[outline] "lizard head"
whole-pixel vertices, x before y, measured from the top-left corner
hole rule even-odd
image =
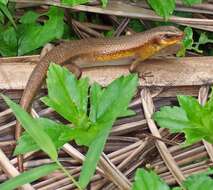
[[[161,26],[163,27],[159,27],[155,28],[159,31],[156,32],[157,36],[155,37],[154,38],[154,42],[159,46],[162,48],[162,47],[166,47],[172,45],[177,44],[181,42],[184,36],[184,33],[180,30],[177,28],[173,26]]]

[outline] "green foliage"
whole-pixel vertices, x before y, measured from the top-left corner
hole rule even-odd
[[[106,7],[108,3],[108,0],[101,0],[103,8],[104,7]]]
[[[194,175],[191,176],[187,178],[185,182],[183,183],[184,187],[186,187],[187,190],[213,190],[213,179],[208,176],[213,174],[213,169],[209,169],[209,171],[202,173]]]
[[[188,49],[192,48],[193,42],[194,44],[193,37],[193,32],[192,28],[188,27],[187,26],[184,30],[184,34],[185,34],[183,42],[184,42],[184,46]]]
[[[137,169],[133,185],[132,190],[142,190],[140,189],[147,190],[180,190],[183,188],[179,187],[175,187],[171,189],[165,182],[161,180],[157,174],[152,171],[147,171],[143,169]],[[184,181],[183,186],[187,190],[212,190],[213,184],[213,179],[212,179],[208,176],[213,174],[213,170],[211,168],[209,171],[204,173],[198,174],[193,175],[189,177]]]
[[[37,122],[24,110],[18,105],[12,101],[7,97],[3,95],[2,96],[3,98],[8,105],[12,110],[14,113],[16,117],[20,122],[24,128],[30,136],[43,151],[48,154],[50,158],[54,161],[56,161],[58,156],[57,153],[56,149],[53,143],[53,142],[47,133],[45,133],[41,126],[39,122]]]
[[[182,43],[182,47],[178,53],[176,54],[179,56],[185,56],[186,50],[192,50],[198,53],[203,53],[203,51],[199,49],[200,45],[206,44],[209,43],[213,43],[213,40],[208,38],[208,36],[203,32],[200,34],[198,42],[194,42],[193,37],[194,36],[192,28],[188,27],[187,26],[184,30],[185,35],[183,40]]]
[[[193,5],[194,4],[202,3],[203,0],[182,0],[183,3],[189,6]]]
[[[86,188],[86,187],[95,171],[96,167],[102,152],[111,128],[109,125],[108,127],[101,131],[98,135],[96,139],[92,142],[86,155],[86,158],[83,164],[79,180],[79,183],[82,188]]]
[[[9,0],[0,0],[0,4],[1,3],[5,5],[7,5],[8,1]]]
[[[88,0],[61,0],[62,3],[67,5],[76,6],[74,5],[84,4],[90,1]]]
[[[87,97],[89,85],[88,80],[87,78],[83,79],[77,80],[74,75],[71,75],[69,71],[67,69],[63,69],[61,68],[57,65],[51,64],[47,76],[47,80],[48,96],[41,99],[47,105],[51,107],[67,120],[71,122],[76,126],[80,128],[88,128],[90,124],[86,114],[87,107],[88,101],[88,97]]]
[[[15,29],[13,28],[15,27],[9,26],[9,27],[5,29],[6,28],[0,27],[0,34],[1,32],[0,39],[1,43],[0,44],[0,54],[3,56],[13,56],[17,55],[17,47],[18,43]]]
[[[8,1],[4,0],[0,1],[0,39],[1,43],[0,44],[0,54],[3,56],[13,56],[17,54],[17,41],[16,32],[15,30],[17,27],[9,10],[7,7],[7,5]],[[8,18],[9,22],[10,22],[9,24],[5,26],[2,24],[5,24],[5,17]],[[12,26],[11,27],[10,23],[12,24]]]
[[[16,26],[15,21],[14,21],[12,16],[6,5],[7,3],[7,1],[2,1],[4,2],[0,2],[0,9],[2,13],[6,16],[13,25],[16,29]]]
[[[166,183],[162,181],[158,175],[156,175],[156,173],[152,171],[147,171],[144,169],[137,169],[135,176],[134,182],[133,185],[132,190],[164,190],[168,190],[170,189]]]
[[[150,6],[154,9],[157,14],[163,17],[167,20],[168,19],[170,15],[172,15],[173,12],[175,8],[175,0],[166,0],[168,1],[162,0],[147,0]]]
[[[39,127],[40,125],[46,134],[47,133],[51,139],[55,147],[58,149],[71,139],[71,137],[70,137],[74,132],[73,133],[73,128],[67,125],[60,124],[46,118],[35,118],[37,119],[33,119],[35,123],[39,123]],[[36,151],[40,149],[39,147],[30,135],[25,131],[18,141],[18,146],[16,146],[14,153],[14,155],[23,154],[24,154],[31,151]],[[70,135],[68,135],[66,134],[70,134]]]
[[[127,106],[133,95],[136,89],[137,81],[136,75],[130,75],[127,77],[121,77],[110,84],[107,88],[103,89],[96,83],[91,86],[90,95],[90,107],[89,118],[87,115],[88,110],[87,109],[88,100],[87,96],[88,92],[88,79],[83,79],[77,80],[65,69],[62,70],[59,66],[55,65],[50,67],[48,74],[47,84],[48,88],[48,97],[42,99],[46,104],[55,110],[66,119],[74,124],[75,137],[74,138],[79,145],[84,145],[89,146],[89,150],[86,156],[87,159],[85,160],[79,182],[83,189],[88,183],[95,170],[99,157],[102,151],[112,125],[116,118],[127,113]],[[71,133],[64,133],[63,138],[72,140],[74,133],[70,132]],[[120,99],[120,94],[125,94],[124,98]],[[64,80],[58,80],[59,78]],[[62,109],[62,105],[64,105]]]
[[[145,29],[144,25],[143,25],[139,19],[131,19],[128,24],[128,26],[134,30],[136,32],[143,32]]]
[[[178,96],[178,101],[180,105],[180,107],[172,107],[166,106],[160,109],[160,111],[156,112],[153,116],[154,120],[157,122],[160,127],[167,128],[171,130],[171,132],[181,132],[185,133],[186,140],[185,144],[188,145],[192,144],[200,140],[204,139],[210,142],[211,143],[213,143],[213,107],[213,97],[212,94],[208,102],[203,106],[201,106],[195,98],[188,96]]]
[[[107,37],[113,37],[115,31],[116,30],[112,29],[108,31],[106,31],[104,32],[104,36]]]
[[[9,190],[18,188],[18,187],[23,185],[27,183],[30,183],[38,179],[51,173],[59,168],[57,164],[48,164],[50,165],[46,165],[38,167],[22,173],[16,177],[10,179],[5,182],[0,184],[0,189],[3,190]]]
[[[65,69],[61,69],[58,65],[51,65],[49,69],[47,80],[48,93],[48,97],[42,98],[45,103],[50,106],[66,119],[74,124],[75,128],[46,119],[38,118],[33,121],[40,124],[45,132],[49,135],[57,149],[70,140],[75,139],[78,144],[89,146],[95,137],[104,126],[101,120],[107,120],[113,122],[108,119],[114,120],[114,117],[127,116],[135,113],[129,110],[121,111],[121,114],[118,113],[125,102],[115,100],[119,97],[120,88],[129,88],[134,85],[136,78],[134,74],[126,80],[121,78],[113,83],[107,88],[103,89],[97,84],[92,85],[91,90],[91,97],[90,102],[91,106],[89,119],[87,115],[88,95],[88,79],[82,79],[78,80]],[[38,150],[39,148],[28,133],[24,133],[18,142],[18,145],[15,150],[15,154],[23,154],[32,151]],[[97,118],[97,113],[102,112],[106,113],[99,117]],[[112,103],[110,100],[104,101],[108,97],[112,97]],[[129,91],[127,98],[128,98],[131,91]],[[103,107],[106,111],[102,111]],[[112,116],[112,112],[116,114]]]
[[[56,39],[60,39],[62,37],[64,29],[64,21],[63,23],[64,14],[62,10],[58,8],[52,6],[46,14],[38,14],[34,12],[29,11],[24,15],[20,18],[21,25],[18,26],[18,55],[23,55],[29,53],[34,50],[41,47],[46,44],[46,43]],[[48,20],[42,25],[36,22],[37,18],[41,17],[42,16],[47,16]]]
[[[128,109],[128,105],[136,90],[138,80],[137,75],[133,74],[123,77],[118,78],[105,88],[101,88],[100,84],[94,83],[89,90],[89,83],[87,78],[78,80],[66,69],[55,64],[51,64],[48,71],[47,80],[48,96],[43,98],[42,99],[45,103],[74,125],[75,126],[65,125],[43,118],[33,118],[19,106],[13,102],[8,98],[4,96],[3,97],[25,129],[26,131],[19,140],[15,150],[15,154],[21,154],[42,149],[45,152],[61,167],[57,160],[57,153],[56,149],[60,148],[67,142],[74,139],[79,145],[85,145],[89,148],[79,180],[81,187],[85,188],[94,172],[98,161],[112,126],[116,119],[121,116],[134,114],[135,113]],[[120,94],[126,94],[121,99]],[[90,100],[87,99],[90,94]]]
[[[64,31],[64,27],[65,25],[63,20],[64,16],[63,10],[56,7],[51,7],[47,13],[41,14],[31,11],[26,12],[19,20],[19,24],[15,25],[11,15],[6,6],[0,3],[0,8],[3,12],[6,15],[13,25],[14,26],[8,25],[10,24],[4,25],[0,25],[0,32],[1,30],[0,38],[1,42],[0,47],[0,52],[2,56],[9,56],[22,55],[30,53],[35,50],[42,47],[48,42],[52,41],[56,39],[60,39],[63,35]],[[49,18],[42,24],[37,22],[38,18],[42,16],[46,16]]]
[[[209,43],[213,43],[213,39],[209,39],[206,33],[202,32],[200,35],[198,42],[194,43],[197,45],[195,45],[195,49],[197,49],[202,53],[204,52],[201,50],[199,50],[199,46],[202,45]]]
[[[0,47],[0,54],[3,56],[8,56],[23,55],[31,53],[38,49],[42,47],[47,43],[57,39],[61,39],[65,31],[64,29],[66,25],[65,26],[64,19],[64,13],[62,9],[55,7],[51,7],[47,13],[39,14],[33,11],[28,11],[19,19],[19,23],[16,25],[10,12],[7,7],[7,2],[9,2],[5,0],[1,0],[0,3],[0,33],[1,31],[0,38],[1,42]],[[64,0],[63,2],[71,5],[75,5],[85,3],[89,0]],[[38,19],[44,16],[49,18],[42,23],[38,22]],[[11,23],[5,23],[4,14],[10,22]]]
[[[151,8],[153,8],[156,13],[160,16],[164,17],[166,21],[170,16],[171,16],[175,9],[175,0],[147,0],[147,1],[149,4]],[[201,3],[203,1],[201,0],[182,0],[183,3],[187,5],[191,5],[190,6],[197,3]]]

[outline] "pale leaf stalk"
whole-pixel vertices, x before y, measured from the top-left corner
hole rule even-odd
[[[74,178],[71,174],[70,176],[70,174],[63,166],[58,160],[55,161],[56,163],[60,168],[70,179],[75,185],[79,190],[83,190],[78,183]]]

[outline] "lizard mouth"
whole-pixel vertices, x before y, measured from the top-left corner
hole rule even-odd
[[[165,45],[166,46],[172,45],[175,44],[181,43],[181,41],[182,41],[184,37],[184,33],[180,33],[180,34],[172,36],[168,38],[165,38],[161,40],[161,44]]]

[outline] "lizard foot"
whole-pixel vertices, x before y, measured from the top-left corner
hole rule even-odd
[[[153,72],[146,72],[144,73],[139,73],[139,78],[141,78],[146,81],[146,79],[147,77],[151,77],[155,76],[151,73]]]

